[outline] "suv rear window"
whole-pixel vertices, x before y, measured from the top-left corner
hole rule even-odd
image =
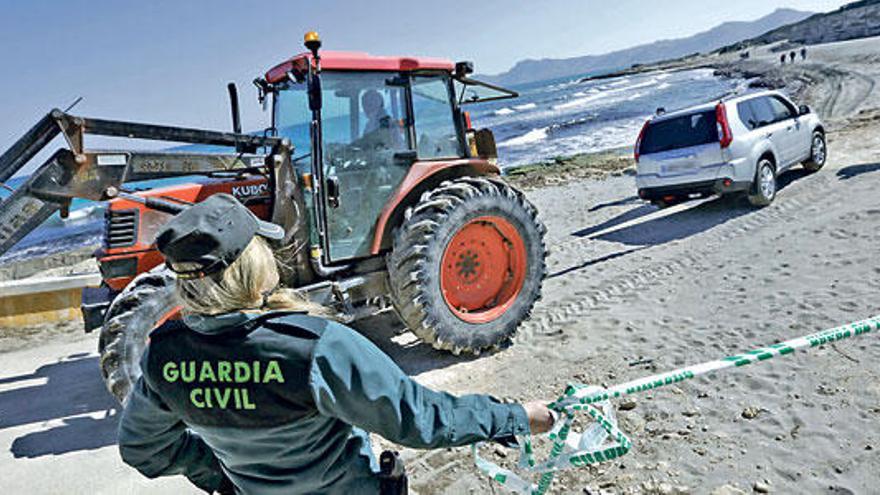
[[[712,143],[719,141],[714,109],[703,112],[679,116],[650,123],[641,142],[640,154],[648,154]]]

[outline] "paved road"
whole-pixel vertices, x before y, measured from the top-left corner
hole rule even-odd
[[[80,493],[175,494],[196,493],[183,478],[150,481],[122,463],[115,444],[118,413],[114,399],[106,392],[98,372],[95,336],[81,335],[67,341],[3,354],[0,375],[0,493],[9,494]]]

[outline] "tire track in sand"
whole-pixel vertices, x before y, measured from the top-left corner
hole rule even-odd
[[[579,290],[561,298],[545,297],[536,307],[531,316],[521,327],[516,339],[517,343],[530,343],[536,337],[549,334],[555,326],[572,323],[602,305],[619,302],[634,294],[646,285],[662,285],[668,282],[672,276],[686,269],[705,265],[706,258],[714,254],[717,246],[779,221],[796,220],[798,213],[806,207],[827,196],[827,189],[834,180],[833,175],[820,173],[788,187],[790,194],[785,194],[772,205],[741,217],[735,218],[698,235],[699,242],[687,244],[686,253],[679,253],[669,259],[654,261],[609,279],[598,287]],[[571,258],[590,250],[591,239],[584,238],[567,241],[550,247],[551,254]],[[596,274],[588,270],[575,270],[562,277],[573,287]],[[582,259],[575,262],[583,263]]]
[[[611,278],[598,287],[579,290],[568,296],[557,299],[546,296],[538,303],[530,319],[523,323],[516,338],[516,346],[528,345],[531,353],[559,344],[558,333],[552,333],[555,326],[578,322],[584,315],[605,305],[619,302],[634,294],[647,284],[660,285],[668,283],[675,274],[704,265],[719,244],[730,241],[780,221],[793,220],[808,206],[815,207],[818,199],[827,198],[827,189],[834,181],[834,175],[820,172],[786,188],[787,193],[770,206],[731,220],[699,235],[699,242],[683,246],[686,252],[673,253],[668,260],[658,260]],[[465,475],[471,483],[479,483],[487,491],[492,488],[491,484],[467,470],[470,458],[462,448],[418,452],[406,460],[411,480],[415,489],[439,486],[451,487]],[[550,245],[551,256],[580,263],[584,261],[577,256],[591,252],[594,241],[588,238],[579,238]],[[580,269],[562,276],[572,285],[596,275],[588,270]],[[659,245],[659,249],[668,249],[667,245]]]
[[[824,67],[820,69],[826,76],[825,85],[831,88],[827,91],[829,95],[818,104],[818,112],[824,119],[833,119],[846,118],[852,116],[875,88],[876,82],[873,78],[855,71],[839,67]]]
[[[546,296],[538,303],[530,319],[524,322],[516,339],[516,346],[527,345],[531,354],[559,345],[558,332],[553,332],[555,326],[579,322],[585,314],[609,304],[618,303],[641,290],[646,284],[665,285],[678,273],[703,267],[709,264],[707,260],[720,244],[731,241],[782,221],[795,221],[821,205],[821,200],[834,200],[826,192],[836,181],[834,174],[827,171],[807,177],[785,189],[786,193],[770,206],[731,220],[697,236],[699,241],[682,245],[665,260],[656,260],[627,272],[610,278],[599,287],[584,289],[558,299]],[[492,483],[469,470],[471,459],[464,448],[414,452],[406,461],[413,488],[422,490],[444,485],[448,491],[467,478],[466,485],[480,487],[478,492],[489,492],[493,487]],[[551,245],[551,255],[570,259],[590,251],[593,241],[588,238],[579,238]],[[562,276],[573,286],[596,275],[588,270],[576,270]],[[659,245],[660,250],[669,249],[669,245]]]

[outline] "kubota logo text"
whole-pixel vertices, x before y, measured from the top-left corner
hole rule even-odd
[[[232,190],[232,194],[236,197],[245,197],[256,196],[264,194],[268,192],[268,184],[262,183],[264,184],[254,184],[239,186],[233,186]]]

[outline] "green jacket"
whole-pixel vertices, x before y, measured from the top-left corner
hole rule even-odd
[[[514,435],[528,433],[528,417],[520,405],[500,403],[487,395],[455,396],[423,387],[405,375],[389,357],[354,330],[337,323],[300,314],[282,313],[255,314],[234,313],[213,317],[188,318],[184,323],[172,322],[154,331],[141,364],[143,373],[126,403],[119,430],[119,447],[123,460],[148,477],[181,474],[208,492],[231,482],[237,493],[272,494],[315,493],[378,493],[377,463],[372,453],[367,431],[376,433],[396,443],[417,449],[459,446],[490,439],[507,441]]]

